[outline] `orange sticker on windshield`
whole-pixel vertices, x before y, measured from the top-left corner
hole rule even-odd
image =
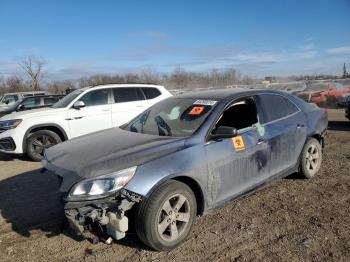
[[[245,148],[244,142],[242,136],[237,136],[232,138],[232,142],[236,151],[244,150]]]
[[[188,114],[189,115],[200,115],[203,111],[205,107],[203,106],[194,106]]]

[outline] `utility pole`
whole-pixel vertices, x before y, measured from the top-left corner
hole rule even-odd
[[[348,77],[348,73],[346,67],[346,63],[344,63],[343,68],[343,78],[344,78]]]

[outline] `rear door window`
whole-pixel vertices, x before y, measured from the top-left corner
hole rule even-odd
[[[44,105],[52,105],[58,101],[60,99],[57,97],[47,97],[45,98],[44,99]]]
[[[268,94],[264,94],[258,96],[260,104],[262,108],[263,118],[261,122],[264,123],[270,122],[293,114],[299,111],[299,110],[290,100],[285,97],[280,95]]]
[[[142,93],[140,88],[116,88],[113,90],[113,94],[115,103],[130,102],[136,101],[145,100],[145,98]]]
[[[142,90],[146,97],[146,99],[152,99],[157,97],[161,95],[161,92],[156,88],[142,88]]]

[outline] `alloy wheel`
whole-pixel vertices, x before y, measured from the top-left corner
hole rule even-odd
[[[37,136],[36,136],[32,143],[31,148],[33,155],[40,157],[43,157],[44,151],[46,149],[57,144],[57,142],[53,137],[46,135],[39,135]]]
[[[190,219],[190,205],[188,199],[184,195],[180,194],[176,194],[165,201],[159,213],[158,220],[158,232],[160,236],[164,241],[171,242],[177,240],[183,233],[186,229],[189,223]]]
[[[311,144],[307,150],[306,157],[306,167],[311,174],[313,175],[317,172],[319,168],[320,156],[318,147],[313,144]]]

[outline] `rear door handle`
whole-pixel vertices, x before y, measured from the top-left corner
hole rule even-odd
[[[304,124],[298,124],[297,127],[298,129],[304,127]]]
[[[260,145],[266,142],[265,141],[264,139],[260,139],[257,141],[257,145]]]
[[[102,111],[106,112],[110,111],[110,109],[102,109]]]

